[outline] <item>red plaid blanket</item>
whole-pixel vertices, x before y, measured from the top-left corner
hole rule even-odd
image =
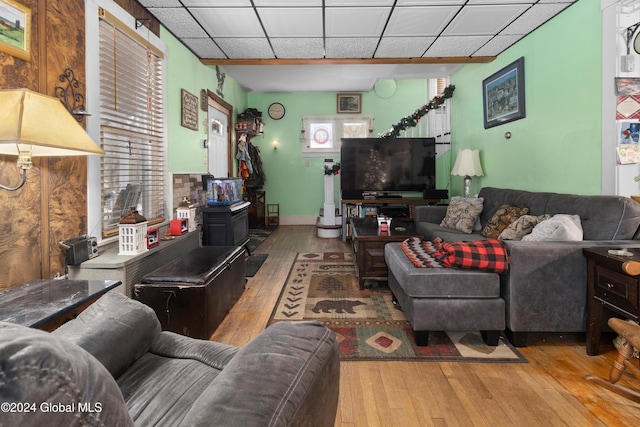
[[[446,242],[438,238],[433,241],[425,241],[417,237],[411,237],[401,243],[401,247],[415,267],[454,267],[468,269],[478,269],[502,274],[508,270],[509,262],[508,248],[501,240],[490,239],[475,241],[464,241]]]

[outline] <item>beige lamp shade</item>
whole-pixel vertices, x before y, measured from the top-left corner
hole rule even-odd
[[[13,89],[9,90],[0,90],[0,154],[7,155],[19,155],[19,151],[31,151],[31,157],[46,156],[74,156],[92,154],[104,154],[103,150],[97,145],[58,99],[26,89]]]
[[[452,170],[451,175],[460,176],[484,176],[479,157],[479,150],[473,150],[468,148],[466,149],[458,150],[456,160]]]

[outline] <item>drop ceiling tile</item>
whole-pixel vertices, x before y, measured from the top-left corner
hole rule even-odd
[[[389,15],[391,8],[371,7],[362,8],[348,7],[342,7],[338,8],[325,8],[325,33],[327,37],[379,37],[383,30]]]
[[[471,5],[488,4],[494,5],[497,7],[501,7],[505,5],[520,4],[527,4],[531,5],[537,2],[537,0],[469,0],[467,5]]]
[[[554,4],[535,5],[500,33],[502,35],[514,35],[512,34],[526,35],[569,6],[569,3],[560,3]]]
[[[420,6],[441,5],[461,5],[467,2],[467,0],[397,0],[396,6],[402,7],[403,6]]]
[[[277,58],[283,59],[320,58],[324,56],[324,46],[322,38],[271,38],[270,40]]]
[[[146,8],[171,7],[183,7],[179,0],[138,0],[141,5]]]
[[[451,37],[439,37],[429,48],[424,56],[427,57],[448,57],[459,56],[463,57],[470,56],[475,53],[478,49],[490,40],[492,36],[469,36],[461,37],[453,36]]]
[[[184,38],[180,40],[200,58],[225,58],[224,54],[214,42],[209,38]]]
[[[192,0],[182,0],[182,3],[187,7],[247,7],[251,7],[251,1],[249,0]]]
[[[216,38],[215,41],[225,54],[231,59],[248,59],[252,58],[265,59],[269,59],[274,58],[272,50],[267,39],[265,38]]]
[[[322,0],[254,0],[253,2],[256,7],[272,6],[273,7],[308,7],[315,6],[317,7],[322,6]]]
[[[384,34],[384,36],[435,36],[439,34],[445,26],[454,16],[460,8],[456,6],[435,6],[431,7],[411,7],[395,8]]]
[[[379,40],[378,38],[327,38],[325,43],[326,45],[326,58],[372,58]]]
[[[381,6],[392,6],[395,0],[325,0],[325,7],[339,7],[362,6],[370,7]]]
[[[442,34],[450,36],[475,35],[493,35],[497,33],[509,24],[525,11],[531,5],[523,4],[518,4],[514,5],[504,5],[466,6],[455,18]]]
[[[212,37],[245,37],[252,38],[265,36],[255,12],[252,8],[191,8],[189,10],[208,32]]]
[[[422,57],[423,54],[436,38],[434,37],[384,37],[381,41],[375,53],[375,58],[383,58],[404,57],[417,58]]]
[[[258,13],[263,24],[266,32],[269,37],[281,37],[285,38],[294,37],[322,37],[323,33],[322,8],[258,8]]]
[[[524,35],[498,35],[493,38],[486,44],[473,54],[473,56],[496,56],[514,44],[521,39]]]
[[[578,0],[540,0],[539,3],[573,3]]]
[[[148,11],[161,21],[166,28],[174,35],[179,38],[186,37],[196,38],[208,36],[205,31],[201,28],[190,14],[183,8],[149,8]]]

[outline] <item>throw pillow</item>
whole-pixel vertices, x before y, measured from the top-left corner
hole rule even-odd
[[[456,196],[451,198],[446,214],[440,225],[444,227],[457,230],[469,234],[473,231],[474,224],[478,215],[482,212],[484,199],[482,198],[467,198]]]
[[[543,221],[536,225],[530,234],[523,237],[521,241],[579,241],[583,240],[583,231],[579,215],[557,214],[547,220]]]
[[[482,230],[481,235],[484,237],[492,239],[497,239],[501,232],[508,226],[520,217],[529,213],[529,208],[522,208],[505,204],[498,208],[498,209]]]
[[[501,240],[520,240],[525,236],[531,233],[534,227],[541,222],[552,217],[549,215],[545,214],[540,216],[528,215],[523,215],[509,225],[502,231],[498,237]]]

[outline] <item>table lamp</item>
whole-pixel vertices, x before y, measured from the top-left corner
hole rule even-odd
[[[474,150],[466,148],[466,149],[458,150],[457,157],[451,173],[451,175],[458,176],[464,176],[464,197],[471,197],[471,188],[472,176],[484,176],[479,157],[479,150]]]

